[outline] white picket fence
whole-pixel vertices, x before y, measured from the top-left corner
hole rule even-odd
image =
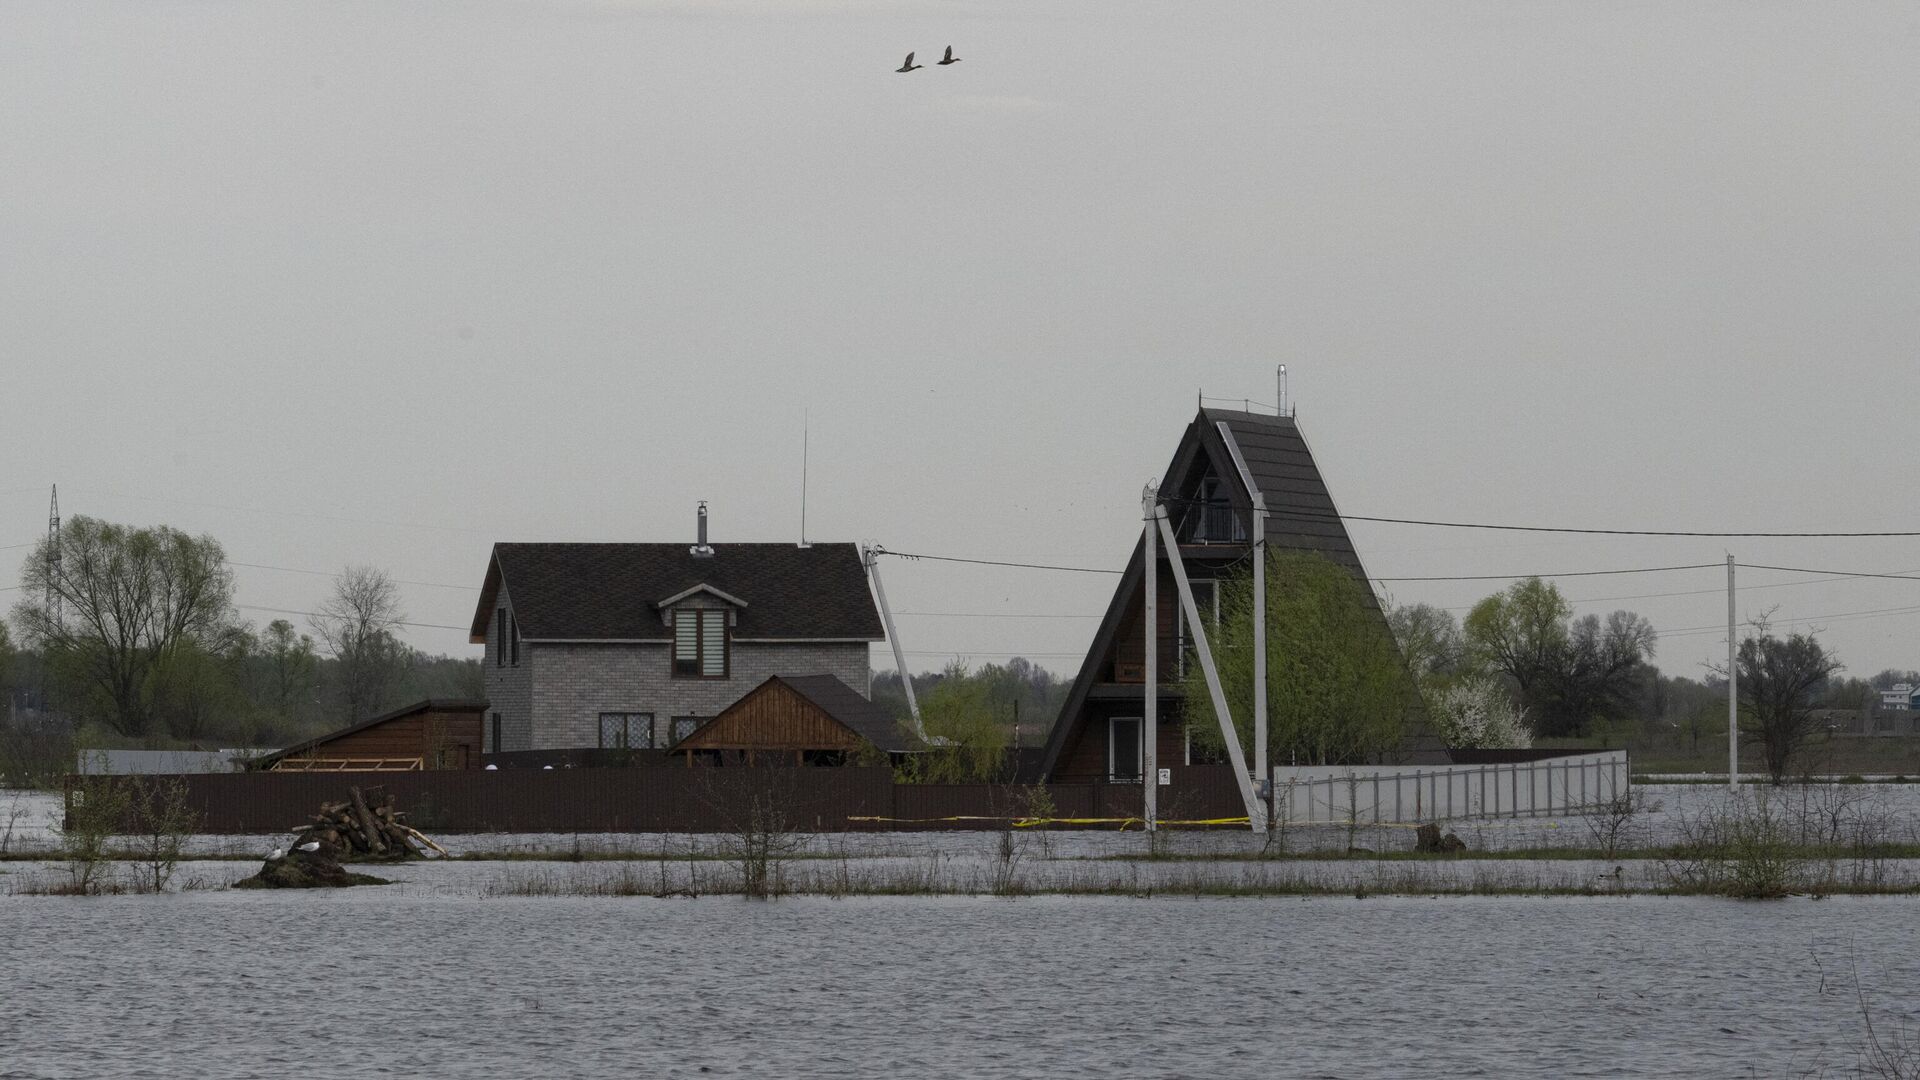
[[[1276,768],[1273,774],[1276,819],[1294,824],[1413,823],[1470,818],[1542,817],[1585,814],[1628,794],[1630,782],[1626,751],[1606,751],[1511,764]]]

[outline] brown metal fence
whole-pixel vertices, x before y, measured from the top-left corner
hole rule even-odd
[[[531,769],[342,774],[294,773],[199,774],[162,777],[94,777],[85,783],[169,782],[181,783],[200,832],[211,834],[270,834],[288,831],[307,822],[323,802],[344,801],[353,785],[375,798],[390,794],[412,823],[431,833],[726,832],[746,824],[757,808],[775,808],[788,827],[805,831],[996,829],[1038,810],[1031,787],[999,784],[897,785],[886,767],[729,769],[660,767]],[[1045,787],[1055,818],[1082,820],[1085,828],[1137,827],[1142,793],[1138,784],[1075,783]],[[1241,813],[1230,773],[1220,766],[1177,770],[1174,787],[1161,789],[1162,817],[1215,817]],[[83,796],[83,781],[70,778],[68,800]]]

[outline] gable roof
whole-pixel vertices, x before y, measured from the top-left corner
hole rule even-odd
[[[484,713],[490,703],[484,700],[466,699],[424,699],[381,715],[317,736],[261,757],[252,759],[247,763],[250,769],[265,770],[282,759],[303,754],[307,751],[341,738],[404,717],[427,711]]]
[[[733,636],[741,641],[779,639],[877,641],[885,638],[858,550],[852,543],[818,543],[804,548],[788,543],[714,544],[711,557],[695,557],[683,543],[496,543],[470,630],[473,643],[484,642],[500,588],[505,586],[522,638],[529,640],[595,640],[666,641],[672,637],[657,605],[699,590],[738,600]]]
[[[885,752],[902,752],[917,748],[900,723],[883,709],[830,673],[805,676],[772,676],[734,702],[671,748],[699,749],[706,739],[740,723],[739,715],[753,700],[783,687],[811,705],[827,719],[845,729],[850,735],[863,739]]]
[[[1163,491],[1173,495],[1206,470],[1220,480],[1231,504],[1244,520],[1250,520],[1254,494],[1260,494],[1268,512],[1265,532],[1269,549],[1317,552],[1360,578],[1368,606],[1379,612],[1378,604],[1361,561],[1294,417],[1203,408],[1187,427],[1162,478]],[[1073,686],[1050,733],[1043,760],[1043,775],[1051,775],[1077,725],[1103,663],[1141,586],[1144,550],[1138,538]]]

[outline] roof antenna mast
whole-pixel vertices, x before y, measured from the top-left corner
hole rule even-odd
[[[803,436],[802,481],[800,516],[800,533],[798,546],[803,549],[810,547],[806,537],[808,458],[810,427],[810,409],[803,412]]]
[[[1288,389],[1287,382],[1287,370],[1285,364],[1279,364],[1277,371],[1277,415],[1287,417],[1292,415],[1287,396]]]

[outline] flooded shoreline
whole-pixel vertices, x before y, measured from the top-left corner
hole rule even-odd
[[[415,1075],[1109,1075],[1791,1075],[1856,1066],[1865,1037],[1859,997],[1887,1031],[1919,1019],[1905,991],[1920,983],[1920,931],[1911,901],[1862,899],[1758,905],[1681,898],[1373,900],[938,898],[743,900],[480,899],[405,886],[334,893],[208,894],[0,903],[0,930],[14,946],[0,980],[14,1005],[0,1020],[6,1076],[344,1074],[378,1070]]]

